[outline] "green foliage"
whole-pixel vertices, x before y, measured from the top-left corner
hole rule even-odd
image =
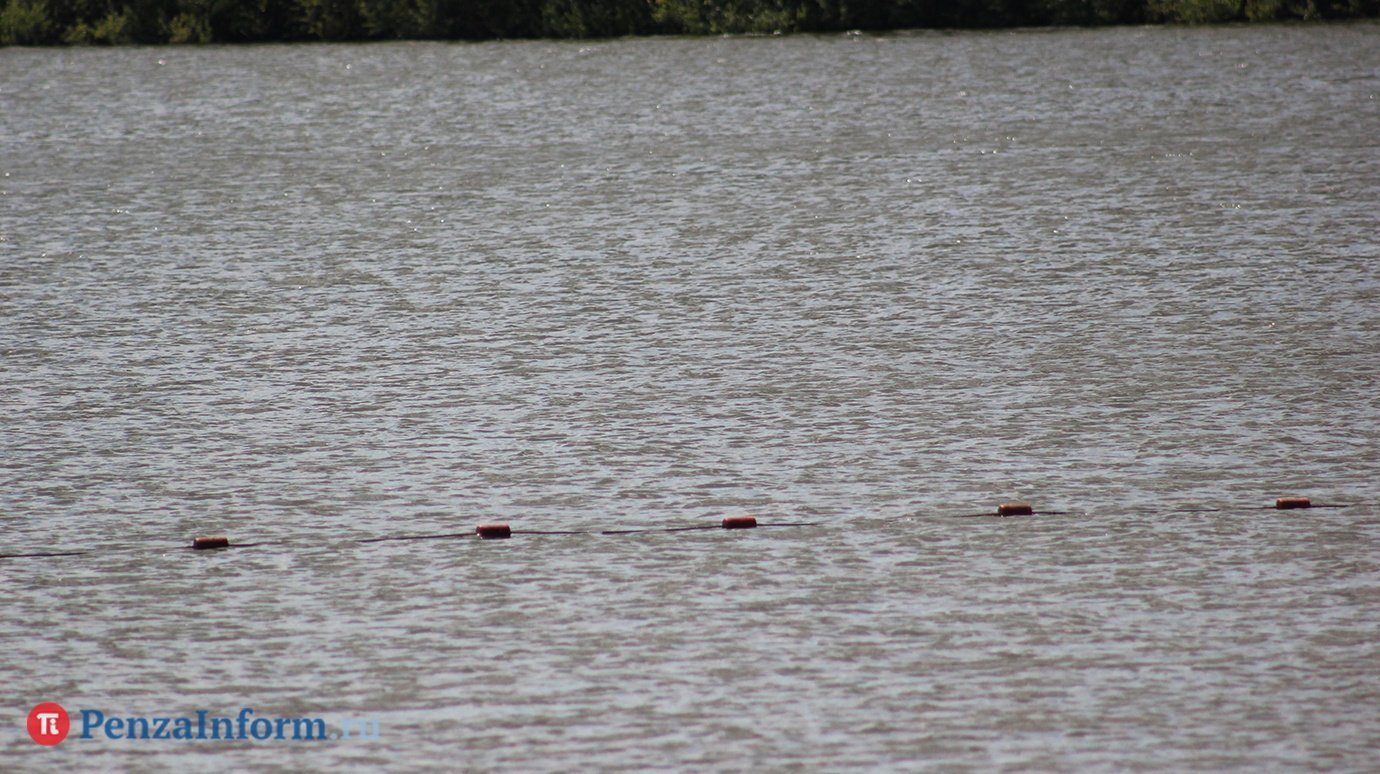
[[[362,36],[363,23],[357,3],[352,0],[303,0],[301,5],[305,31],[308,36],[322,40],[334,41],[354,39]]]
[[[1029,7],[1036,23],[1058,25],[1089,25],[1127,23],[1137,23],[1144,20],[1144,4],[1138,0],[1031,0]]]
[[[41,0],[50,25],[49,33],[50,37],[49,43],[58,43],[74,27],[79,24],[93,24],[112,10],[108,0]]]
[[[417,0],[358,0],[357,5],[364,35],[371,38],[391,38],[418,37],[416,30],[424,24],[417,6]]]
[[[112,11],[89,25],[82,22],[67,30],[63,36],[63,42],[72,45],[106,45],[129,44],[137,42],[134,33],[133,17],[125,9],[117,12]]]
[[[1166,21],[1191,24],[1219,23],[1238,20],[1244,18],[1244,0],[1149,0],[1150,16]]]
[[[212,41],[210,28],[206,20],[191,13],[184,12],[178,14],[167,22],[166,29],[167,42],[171,44],[188,44],[207,43]]]
[[[1375,0],[1246,0],[1246,17],[1252,20],[1264,20],[1290,18],[1296,18],[1306,20],[1374,17],[1380,14],[1380,3]]]
[[[1253,21],[1275,20],[1283,17],[1287,9],[1288,3],[1284,0],[1246,0],[1244,7],[1244,12],[1247,19]]]
[[[353,15],[337,5],[337,16],[343,21],[351,21],[358,31],[357,35],[368,38],[414,39],[440,39],[477,37],[472,25],[472,17],[481,3],[470,0],[353,0]]]
[[[234,42],[260,40],[271,37],[284,37],[281,31],[275,30],[269,11],[271,3],[267,0],[193,0],[207,9],[204,18],[213,40],[220,42]],[[182,5],[188,4],[183,0]]]
[[[958,28],[1043,25],[1092,25],[1161,22],[1193,24],[1248,20],[1330,19],[1380,16],[1380,0],[0,0],[0,45],[186,43],[284,40],[437,39],[481,39],[527,37],[589,38],[642,34],[758,34],[918,28]]]
[[[717,2],[713,0],[653,0],[651,11],[652,28],[674,34],[712,35],[733,34],[764,34],[792,32],[813,28],[802,23],[808,13],[804,4],[790,0],[747,0],[739,2]]]
[[[625,3],[611,3],[598,0],[543,0],[539,9],[541,34],[545,36],[581,38],[598,37],[609,37],[644,33],[651,29],[653,20],[653,6],[645,0],[635,0]]]
[[[41,1],[10,0],[0,12],[0,45],[39,45],[50,42],[51,27]]]

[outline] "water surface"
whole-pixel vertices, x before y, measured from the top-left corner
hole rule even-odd
[[[90,549],[84,556],[2,560],[6,764],[18,768],[488,770],[1366,770],[1380,745],[1380,514],[1372,503],[1380,434],[1380,26],[1356,25],[553,42],[0,50],[0,553]],[[330,744],[75,740],[44,750],[21,729],[40,700],[121,715],[256,714],[378,719],[379,739]],[[818,527],[360,544],[366,538],[467,531],[484,520],[544,531],[707,525],[738,512]],[[1064,515],[963,520],[1015,498]],[[216,553],[181,548],[207,531],[268,545]],[[1258,508],[1291,493],[1355,507],[1283,512]]]

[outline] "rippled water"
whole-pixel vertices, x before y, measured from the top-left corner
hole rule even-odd
[[[1372,499],[1380,463],[1380,26],[1359,25],[495,44],[0,50],[0,554],[88,550],[83,556],[0,558],[6,770],[448,769],[512,771],[1370,769],[1380,745],[1380,514]],[[117,714],[374,718],[379,738],[334,743],[76,740],[42,749],[22,729],[38,701]],[[365,538],[469,531],[482,520],[547,531],[707,525],[736,512],[817,527],[366,543]],[[1014,498],[1063,515],[963,520]],[[1354,507],[1285,512],[1258,508],[1287,493]],[[264,546],[204,553],[181,547],[203,532]]]

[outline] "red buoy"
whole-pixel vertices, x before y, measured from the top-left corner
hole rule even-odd
[[[1307,497],[1281,497],[1276,500],[1276,508],[1281,510],[1286,509],[1292,509],[1307,508],[1311,507],[1311,500]]]
[[[1031,504],[1024,502],[1009,502],[999,504],[997,511],[997,515],[1005,517],[1007,516],[1030,515],[1034,513]]]
[[[511,530],[508,524],[504,523],[487,523],[477,525],[474,532],[482,539],[505,539],[511,537]]]
[[[731,516],[725,517],[722,521],[722,527],[725,529],[747,529],[754,528],[758,525],[754,516]]]
[[[229,541],[227,536],[199,536],[194,538],[192,545],[194,549],[200,550],[224,548],[229,547]]]

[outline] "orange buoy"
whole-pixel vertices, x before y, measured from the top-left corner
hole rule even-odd
[[[1024,502],[1010,502],[998,504],[997,515],[1005,517],[1007,516],[1030,515],[1034,513],[1031,504]]]
[[[722,521],[722,527],[725,529],[745,529],[754,528],[758,525],[754,516],[731,516],[725,517]]]
[[[1307,508],[1311,507],[1311,500],[1307,497],[1281,497],[1276,500],[1276,508],[1281,510],[1286,509],[1292,509]]]
[[[200,550],[224,548],[229,547],[229,541],[227,536],[199,536],[194,538],[192,545],[194,549]]]
[[[512,533],[508,524],[504,523],[487,523],[477,525],[474,532],[482,539],[505,539],[510,537]]]

